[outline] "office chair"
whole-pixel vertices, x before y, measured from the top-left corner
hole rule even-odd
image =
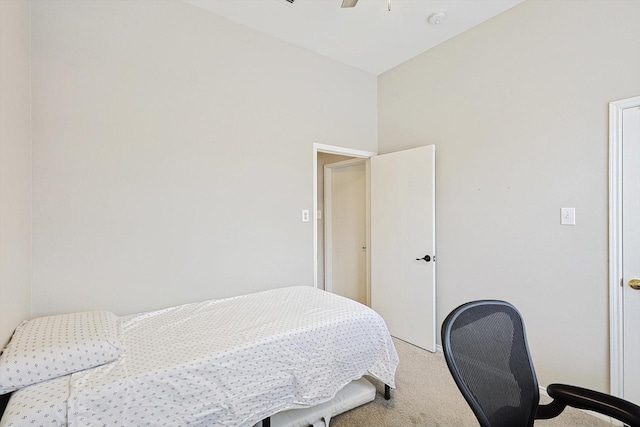
[[[594,411],[612,417],[631,427],[640,427],[640,407],[632,403],[610,395],[578,387],[560,384],[552,384],[547,387],[547,393],[554,400],[546,405],[539,405],[539,388],[528,347],[523,320],[516,308],[507,302],[486,300],[466,303],[452,311],[445,320],[442,327],[442,344],[447,365],[457,385],[482,427],[532,427],[535,419],[548,419],[558,416],[567,406]]]

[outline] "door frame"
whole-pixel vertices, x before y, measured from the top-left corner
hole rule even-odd
[[[611,394],[618,397],[623,397],[624,375],[623,344],[624,322],[623,303],[622,246],[623,242],[622,233],[622,163],[623,159],[622,146],[622,126],[623,110],[640,106],[640,96],[609,103],[609,284],[610,340],[610,374]]]
[[[342,147],[317,143],[313,143],[313,165],[312,169],[313,183],[312,191],[313,235],[313,286],[318,289],[318,218],[317,211],[318,205],[317,201],[318,193],[318,153],[336,154],[340,155],[367,159],[378,154],[373,152]]]
[[[332,223],[333,219],[332,208],[332,177],[334,170],[355,165],[364,163],[365,169],[365,222],[365,249],[370,246],[369,237],[370,239],[369,208],[369,168],[367,158],[355,158],[351,159],[324,165],[324,240],[325,288],[326,291],[333,292],[333,275],[326,272],[333,270],[333,236]],[[367,252],[365,270],[366,281],[365,288],[365,302],[370,307],[370,275],[368,250]]]

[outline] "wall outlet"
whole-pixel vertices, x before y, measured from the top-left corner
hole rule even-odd
[[[302,222],[309,222],[310,218],[309,214],[309,210],[302,210]]]

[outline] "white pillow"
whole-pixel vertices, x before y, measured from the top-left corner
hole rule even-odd
[[[4,394],[26,386],[108,363],[118,358],[125,351],[121,339],[121,326],[117,316],[107,311],[90,311],[84,312],[42,317],[23,322],[18,326],[11,339],[0,356],[0,394]]]

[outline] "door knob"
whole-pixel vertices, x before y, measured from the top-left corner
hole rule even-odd
[[[640,290],[640,279],[633,279],[629,281],[629,285],[632,289],[636,290]]]
[[[428,255],[423,256],[425,257],[420,258],[416,258],[416,260],[425,260],[423,261],[427,262],[431,261],[431,257]]]

